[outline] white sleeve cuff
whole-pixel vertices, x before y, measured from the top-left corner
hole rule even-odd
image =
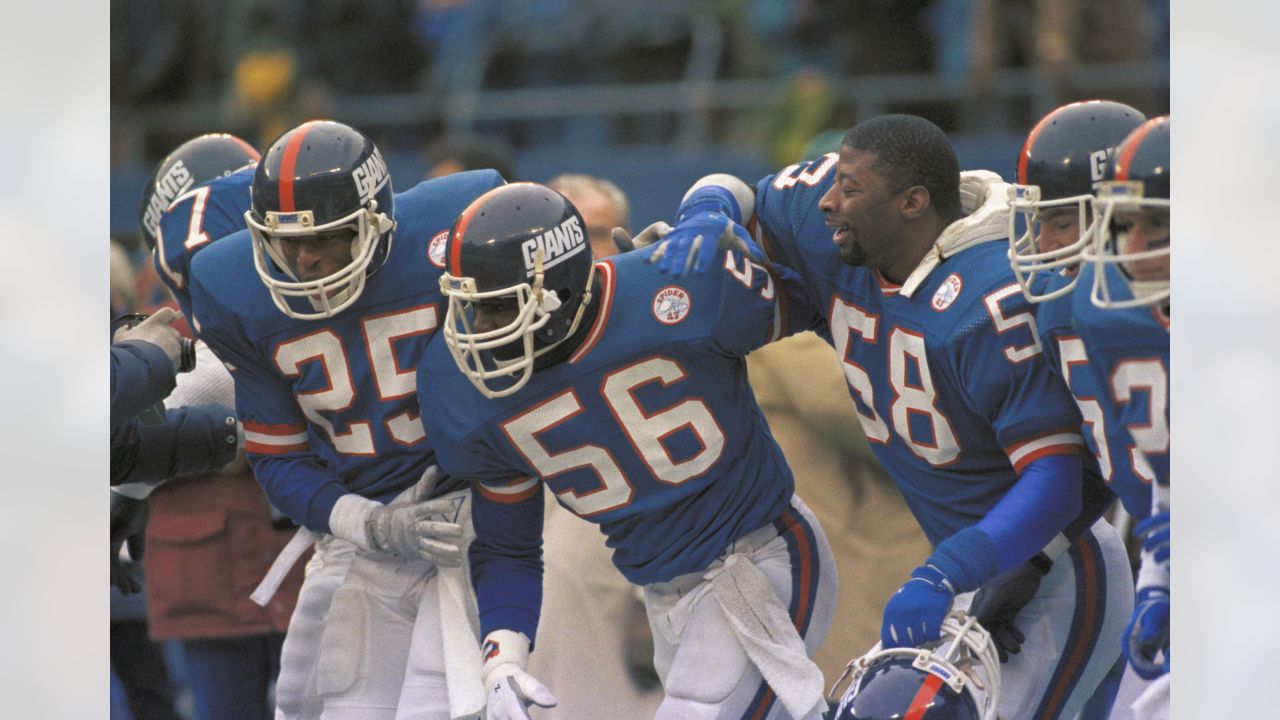
[[[738,204],[741,215],[742,225],[746,225],[753,215],[755,195],[754,190],[742,180],[732,175],[720,173],[705,176],[694,183],[685,194],[682,201],[699,188],[706,186],[717,186],[728,190],[734,197]]]

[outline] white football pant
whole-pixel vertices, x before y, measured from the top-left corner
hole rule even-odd
[[[735,634],[714,593],[705,591],[704,573],[688,573],[665,583],[654,583],[643,588],[655,645],[655,665],[666,695],[654,718],[658,720],[697,720],[749,718],[790,718]],[[796,495],[781,520],[732,543],[707,571],[718,569],[732,553],[744,557],[761,571],[793,622],[785,630],[798,630],[806,653],[811,659],[826,636],[834,615],[838,592],[834,558],[818,520]],[[663,618],[683,598],[699,593],[678,638],[668,637],[671,630]],[[819,717],[814,713],[802,720]]]

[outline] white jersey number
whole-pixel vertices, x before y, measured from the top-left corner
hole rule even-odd
[[[936,406],[936,394],[928,367],[923,336],[895,326],[889,335],[889,381],[894,395],[889,411],[895,433],[905,442],[915,455],[935,466],[950,464],[959,456],[960,449],[948,419]],[[850,358],[855,334],[859,342],[875,344],[879,317],[837,297],[833,299],[830,326],[835,347],[841,359],[847,382],[860,401],[870,412],[866,413],[854,403],[859,419],[869,440],[881,444],[889,443],[889,428],[875,408],[873,383],[866,370]],[[931,442],[919,441],[912,436],[909,421],[912,413],[925,416],[929,421],[933,438]],[[908,381],[908,363],[914,363],[921,384],[915,385]]]
[[[646,384],[659,381],[664,387],[686,378],[686,372],[670,358],[654,357],[611,372],[601,382],[601,395],[639,456],[656,479],[664,483],[677,485],[706,472],[721,456],[725,443],[724,432],[703,401],[692,398],[647,415],[634,398],[633,391]],[[573,390],[569,389],[501,425],[505,434],[544,480],[570,470],[589,467],[599,478],[600,487],[585,493],[568,490],[558,493],[560,500],[576,514],[587,517],[624,506],[631,500],[634,489],[608,448],[590,443],[555,453],[549,452],[537,435],[583,412],[583,407]],[[689,428],[701,442],[702,449],[690,458],[677,462],[673,460],[662,441],[682,428]]]
[[[327,381],[327,388],[294,394],[307,419],[323,429],[337,451],[344,454],[366,456],[376,454],[371,423],[367,421],[348,422],[346,432],[340,432],[325,414],[343,412],[355,403],[356,391],[347,354],[341,339],[331,330],[325,329],[284,343],[276,349],[274,360],[279,371],[287,378],[299,377],[306,362],[319,362]],[[396,400],[416,393],[416,369],[399,367],[394,345],[405,338],[434,332],[439,322],[436,305],[427,305],[362,319],[364,346],[373,374],[378,401]],[[419,415],[407,410],[385,420],[388,433],[395,442],[406,445],[417,443],[425,437]]]
[[[1167,418],[1168,412],[1168,374],[1161,361],[1153,358],[1123,360],[1113,370],[1110,380],[1112,394],[1117,403],[1127,404],[1131,402],[1133,391],[1145,391],[1148,395],[1148,423],[1126,426],[1135,444],[1128,449],[1136,475],[1149,482],[1156,480],[1154,471],[1147,460],[1145,453],[1156,454],[1168,454],[1170,443],[1170,432]]]
[[[1073,366],[1087,366],[1088,360],[1084,343],[1078,337],[1066,336],[1058,339],[1062,375],[1072,392],[1081,413],[1084,425],[1088,427],[1097,448],[1096,454],[1101,475],[1106,482],[1112,482],[1113,470],[1106,434],[1106,426],[1101,405],[1095,397],[1081,396],[1075,392],[1071,379]]]

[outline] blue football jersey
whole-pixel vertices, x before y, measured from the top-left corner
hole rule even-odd
[[[370,278],[357,302],[332,318],[310,321],[291,319],[279,311],[255,270],[249,231],[241,231],[209,246],[192,262],[190,284],[196,330],[233,372],[238,414],[245,430],[245,447],[256,476],[275,505],[308,528],[327,532],[329,514],[338,497],[351,491],[384,503],[417,481],[434,457],[420,421],[416,387],[416,366],[445,311],[438,283],[443,267],[443,244],[453,220],[475,198],[504,181],[493,171],[474,171],[426,181],[395,197],[396,230],[385,264]],[[446,479],[437,486],[436,495],[462,486],[459,481]]]
[[[1134,473],[1127,448],[1129,444],[1128,433],[1114,415],[1113,408],[1090,366],[1089,354],[1073,320],[1071,293],[1042,303],[1038,307],[1036,314],[1043,349],[1051,364],[1071,390],[1083,419],[1082,434],[1086,445],[1095,457],[1101,477],[1120,500],[1131,517],[1142,518],[1150,515],[1151,491],[1149,483]],[[1037,283],[1047,283],[1037,292],[1048,292],[1065,285],[1070,279],[1060,274],[1045,274],[1035,279]]]
[[[1170,408],[1169,385],[1169,334],[1167,318],[1156,308],[1103,309],[1095,307],[1090,300],[1094,271],[1092,264],[1084,264],[1079,281],[1071,296],[1075,325],[1088,353],[1093,374],[1106,399],[1109,416],[1113,418],[1121,437],[1117,442],[1121,463],[1148,485],[1154,480],[1165,486],[1169,483]],[[1108,271],[1116,274],[1111,283],[1111,288],[1121,288],[1116,299],[1131,299],[1119,268],[1108,265]]]
[[[257,164],[252,164],[235,172],[200,185],[175,199],[161,216],[156,233],[156,245],[152,253],[157,274],[173,294],[189,324],[192,320],[190,294],[186,283],[193,256],[210,243],[246,228],[244,214],[251,205],[250,187]]]
[[[566,361],[534,373],[525,387],[508,397],[486,399],[457,368],[444,341],[433,342],[419,365],[418,381],[425,427],[443,471],[473,480],[478,536],[485,502],[508,504],[540,501],[543,481],[567,509],[601,526],[618,569],[634,584],[649,584],[706,568],[734,540],[777,519],[793,494],[794,480],[748,385],[744,355],[756,347],[815,324],[818,316],[801,300],[788,301],[783,282],[735,254],[724,253],[722,268],[676,282],[645,263],[646,251],[635,251],[598,262],[595,270],[601,282],[600,305],[584,342]],[[536,541],[542,513],[536,512],[533,526],[521,529],[521,540],[531,533]]]
[[[1080,415],[1068,391],[1050,367],[1042,350],[1032,309],[1022,295],[1006,259],[1007,243],[988,241],[941,261],[909,298],[875,270],[844,265],[817,203],[835,180],[836,153],[783,169],[757,183],[755,219],[764,249],[775,261],[798,271],[812,303],[823,311],[827,326],[822,332],[841,360],[860,421],[876,457],[897,486],[926,535],[933,545],[982,519],[1017,481],[1019,472],[1034,459],[1054,454],[1083,454]]]

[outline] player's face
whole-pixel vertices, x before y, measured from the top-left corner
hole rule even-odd
[[[473,324],[472,331],[478,334],[504,328],[515,322],[519,313],[518,304],[514,298],[500,298],[476,302],[473,306]],[[491,349],[492,355],[501,360],[510,360],[519,357],[523,350],[519,342],[514,342]]]
[[[1169,214],[1167,209],[1142,208],[1135,210],[1116,211],[1112,221],[1112,228],[1119,252],[1125,254],[1139,253],[1167,248],[1170,242]],[[1169,279],[1170,257],[1166,254],[1160,256],[1127,262],[1122,265],[1129,276],[1137,281],[1163,281]]]
[[[1071,245],[1079,240],[1079,213],[1076,207],[1067,207],[1051,208],[1038,215],[1036,219],[1039,223],[1038,250],[1042,253],[1054,251]],[[1063,268],[1063,273],[1069,276],[1073,276],[1078,273],[1078,267]]]
[[[322,279],[335,273],[350,264],[352,260],[351,248],[357,232],[354,228],[341,228],[330,231],[304,236],[279,236],[278,240],[281,253],[295,277],[304,282]]]
[[[836,168],[836,180],[819,202],[819,208],[826,215],[826,225],[834,229],[832,240],[840,249],[841,258],[846,264],[883,269],[891,265],[897,258],[900,245],[897,240],[900,221],[895,201],[900,193],[893,193],[885,178],[872,169],[877,159],[875,154],[842,146]]]

